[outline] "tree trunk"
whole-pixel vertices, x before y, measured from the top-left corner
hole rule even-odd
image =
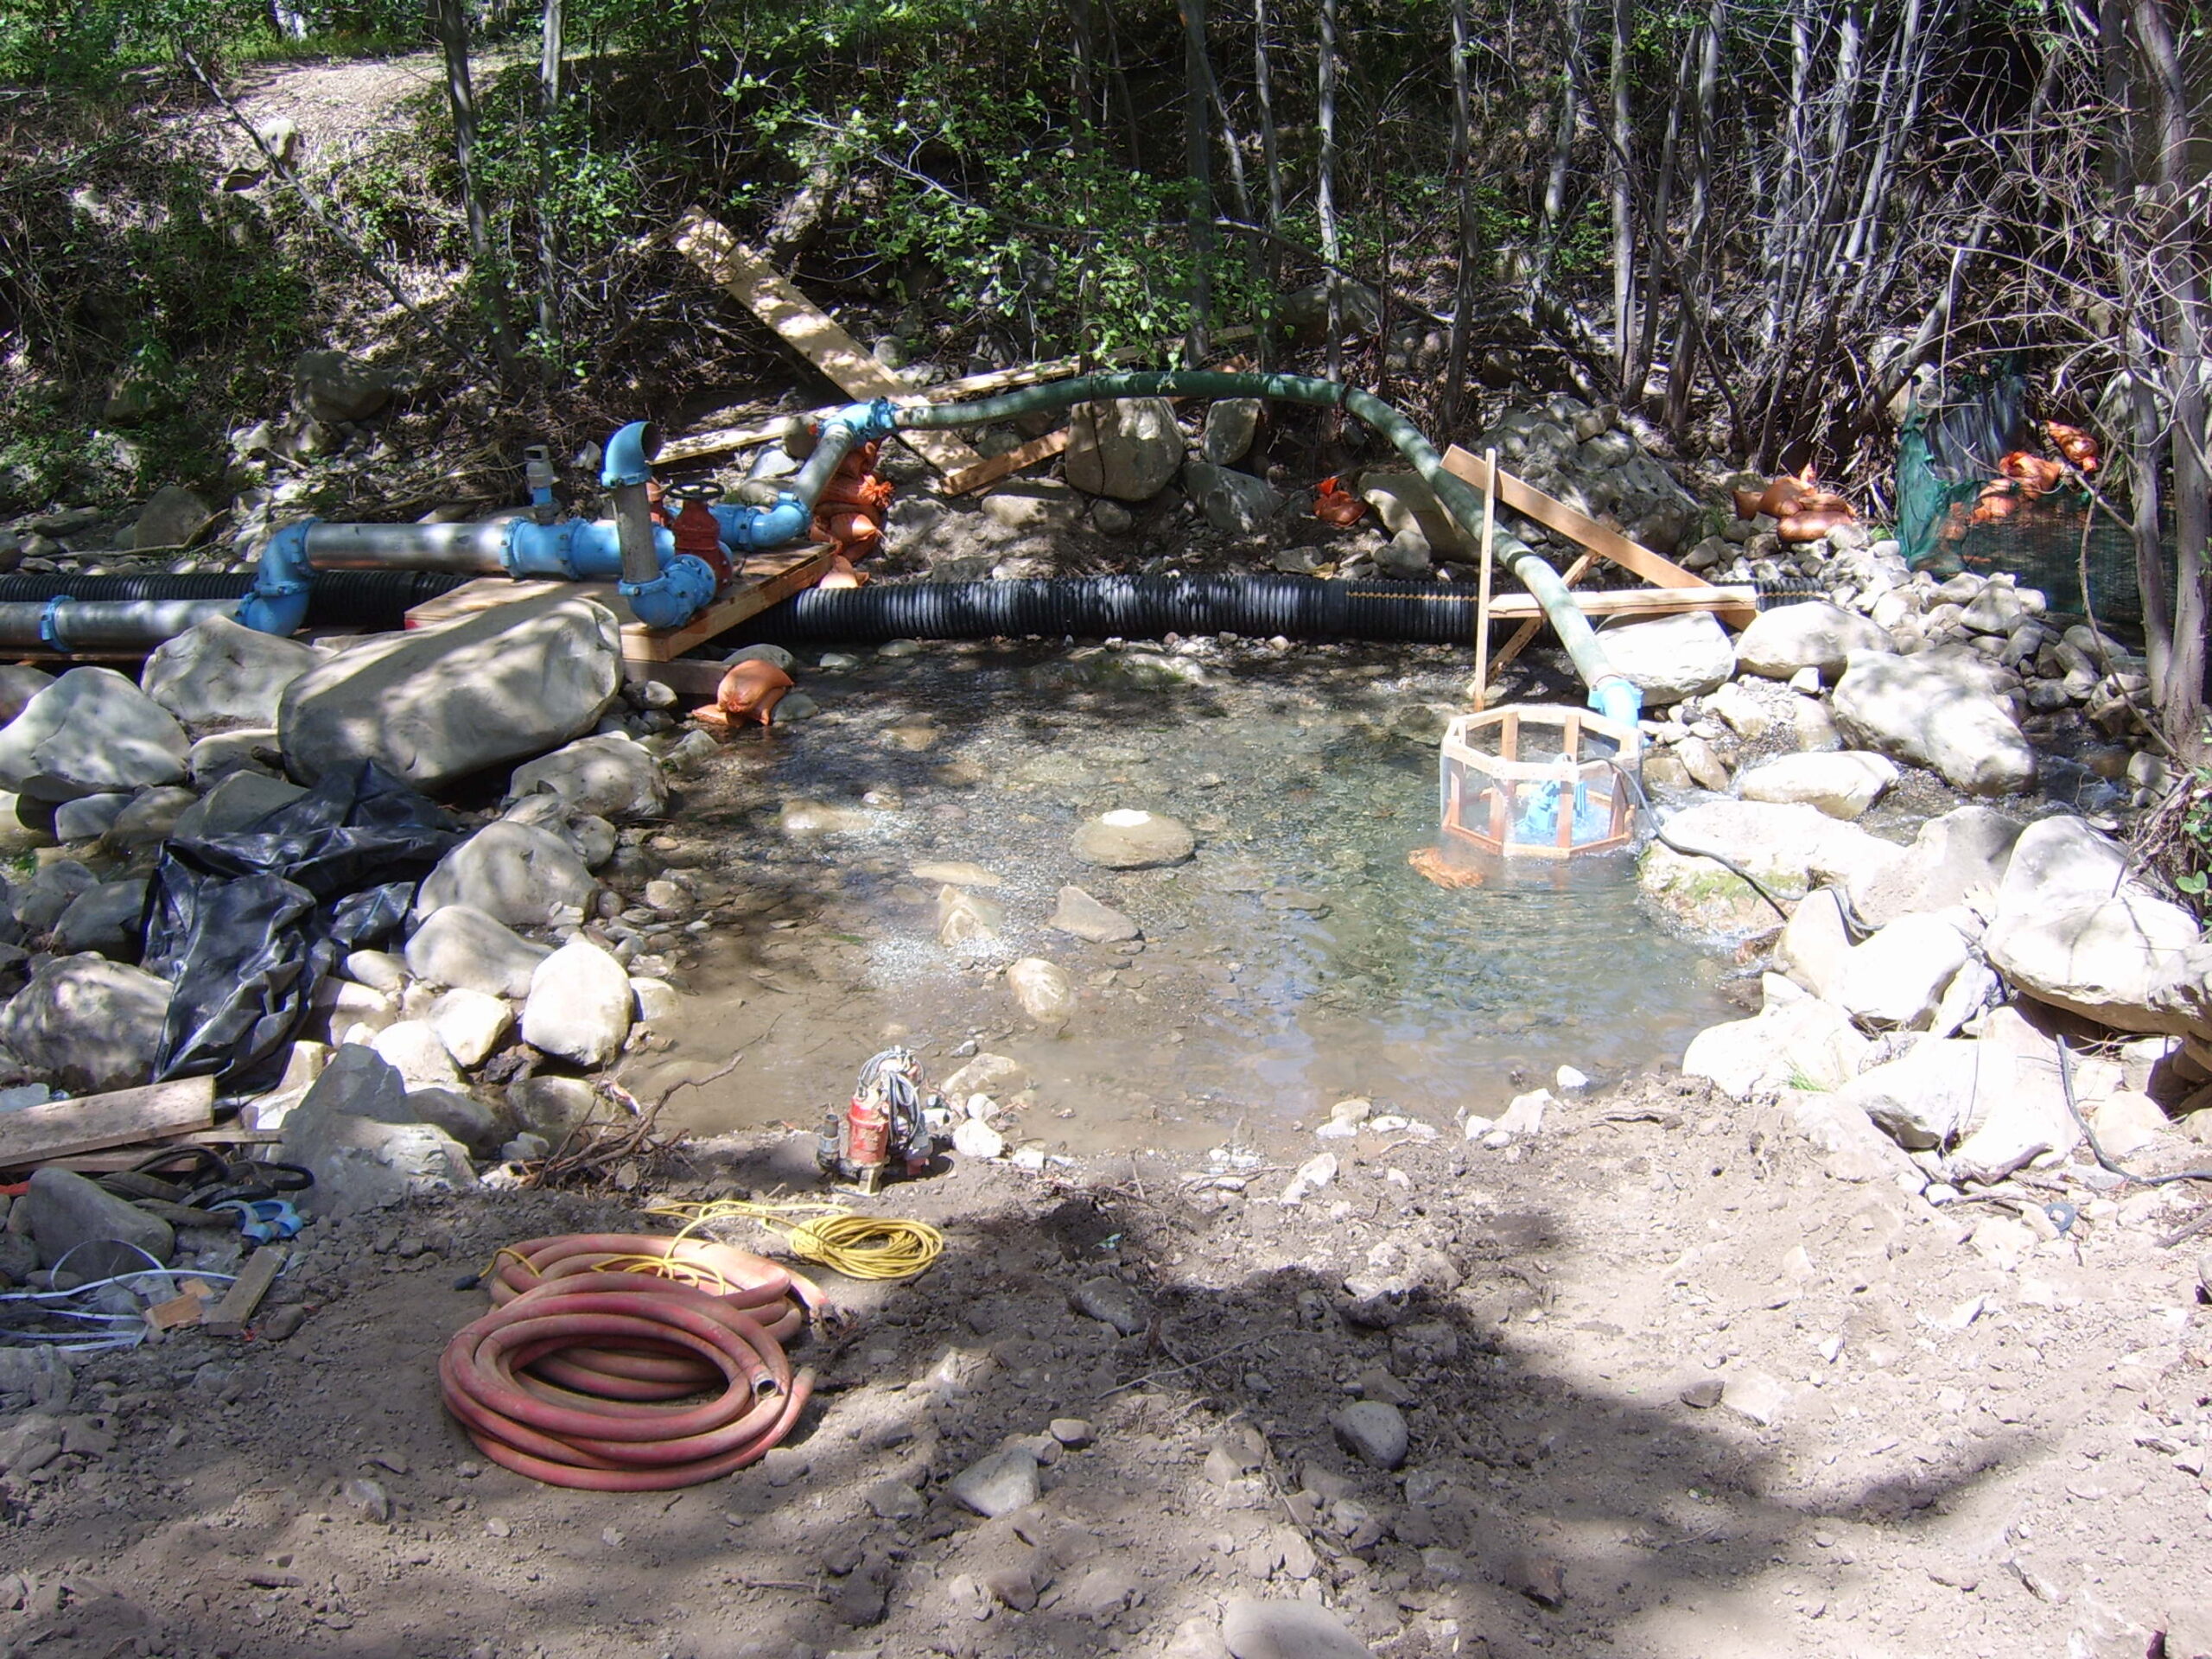
[[[1716,113],[1720,47],[1726,26],[1726,0],[1713,0],[1702,29],[1692,112],[1694,163],[1691,173],[1688,216],[1678,276],[1678,330],[1669,372],[1666,425],[1679,448],[1687,437],[1691,406],[1691,391],[1702,348],[1702,282],[1709,244],[1713,159],[1720,137]]]
[[[564,41],[563,0],[543,0],[540,78],[540,118],[538,226],[540,276],[537,307],[542,378],[550,387],[560,377],[561,295],[557,221],[547,208],[551,194],[551,131],[561,102]]]
[[[1073,92],[1076,114],[1071,137],[1078,155],[1087,153],[1091,145],[1092,130],[1096,121],[1096,50],[1090,0],[1071,0],[1073,46]]]
[[[503,282],[493,264],[487,219],[473,172],[478,121],[470,70],[468,22],[466,0],[434,0],[435,18],[443,52],[448,95],[454,126],[456,152],[474,274],[485,289],[493,353],[503,373],[511,374],[517,362]]]
[[[1319,130],[1319,152],[1316,190],[1316,207],[1323,255],[1329,267],[1324,277],[1326,297],[1325,377],[1333,382],[1343,379],[1342,334],[1343,330],[1342,295],[1338,269],[1342,260],[1336,209],[1338,48],[1338,0],[1319,0],[1319,59],[1318,74],[1318,123]]]
[[[1478,248],[1475,215],[1471,156],[1472,95],[1469,58],[1473,46],[1466,0],[1451,0],[1452,78],[1453,99],[1451,168],[1457,188],[1459,248],[1440,423],[1447,436],[1459,419],[1465,398]]]
[[[1254,0],[1254,60],[1255,98],[1260,118],[1267,200],[1264,276],[1268,305],[1272,306],[1278,299],[1281,283],[1281,259],[1277,238],[1281,234],[1284,199],[1278,136],[1272,98],[1268,0]],[[1262,325],[1258,335],[1259,358],[1262,368],[1272,368],[1276,356],[1273,327]]]
[[[1203,0],[1179,0],[1185,46],[1185,99],[1186,124],[1186,167],[1192,261],[1191,323],[1186,343],[1187,359],[1195,367],[1206,355],[1210,322],[1211,270],[1214,253],[1214,213],[1209,146],[1210,115],[1208,89],[1211,79]]]
[[[1551,268],[1563,226],[1570,162],[1578,117],[1578,76],[1574,67],[1582,52],[1584,0],[1566,0],[1562,18],[1560,102],[1554,128],[1550,156],[1540,213],[1538,244],[1533,262],[1535,275],[1534,289],[1548,288]]]
[[[1611,234],[1614,344],[1614,362],[1624,399],[1633,404],[1641,395],[1632,372],[1638,333],[1636,296],[1636,247],[1630,164],[1632,132],[1628,57],[1630,0],[1613,0],[1609,76],[1611,131],[1606,173]]]

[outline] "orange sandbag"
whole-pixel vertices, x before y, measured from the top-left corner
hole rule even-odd
[[[856,570],[852,563],[842,553],[833,556],[830,569],[816,585],[823,589],[856,589],[865,585],[869,578]]]
[[[1332,476],[1320,481],[1313,511],[1315,517],[1338,527],[1347,527],[1360,521],[1368,512],[1367,504],[1344,490],[1338,478]]]
[[[693,717],[708,725],[727,728],[753,720],[765,727],[772,723],[774,707],[795,683],[789,675],[769,662],[749,660],[733,664],[720,682],[715,703],[695,712]]]
[[[2101,464],[2101,445],[2094,436],[2082,429],[2054,421],[2044,423],[2045,432],[2067,461],[2085,474],[2096,471]]]

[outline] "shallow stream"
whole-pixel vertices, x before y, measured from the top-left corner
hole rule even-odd
[[[672,1096],[670,1120],[702,1134],[784,1120],[813,1128],[842,1096],[867,1054],[893,1039],[921,1048],[933,1078],[950,1072],[969,1043],[1022,1059],[1035,1074],[1034,1102],[1006,1131],[1056,1151],[1210,1147],[1234,1136],[1265,1146],[1349,1095],[1446,1127],[1457,1111],[1490,1111],[1567,1064],[1598,1077],[1679,1055],[1695,1030],[1726,1017],[1727,958],[1669,931],[1639,902],[1629,855],[1491,867],[1482,885],[1447,891],[1408,867],[1408,854],[1435,842],[1435,732],[1465,684],[1465,653],[1437,647],[1268,647],[1204,640],[1169,651],[925,644],[918,653],[798,671],[823,714],[788,728],[743,733],[688,791],[684,811],[655,851],[685,865],[703,902],[723,904],[682,977],[690,991],[646,1093],[746,1052],[730,1076]],[[1069,842],[1086,817],[1123,806],[1172,815],[1198,833],[1198,856],[1177,868],[1117,873],[1080,864]],[[980,891],[1006,911],[997,941],[948,949],[936,941],[939,882],[910,874],[931,861],[969,863],[1001,879]],[[1079,989],[1079,1010],[1058,1033],[1031,1027],[995,970],[1027,955],[1057,961]],[[1090,944],[1046,928],[1062,884],[1077,885],[1143,927],[1141,947]]]

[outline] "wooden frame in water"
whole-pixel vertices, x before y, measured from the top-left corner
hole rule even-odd
[[[1449,723],[1440,747],[1439,806],[1440,830],[1493,854],[1554,859],[1614,850],[1633,839],[1630,793],[1618,773],[1619,766],[1633,766],[1639,737],[1635,729],[1586,709],[1554,705],[1510,705],[1456,717]],[[1554,747],[1538,747],[1545,733],[1554,734]]]

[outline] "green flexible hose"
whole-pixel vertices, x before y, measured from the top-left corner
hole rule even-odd
[[[1439,453],[1405,415],[1364,390],[1314,377],[1196,371],[1104,372],[1039,385],[974,401],[901,407],[894,412],[898,427],[926,429],[982,424],[1092,400],[1146,397],[1264,397],[1322,407],[1341,407],[1392,443],[1430,486],[1442,506],[1473,540],[1480,537],[1484,498],[1473,486],[1446,468]],[[1535,599],[1564,643],[1573,663],[1590,690],[1591,706],[1634,729],[1640,709],[1640,692],[1612,667],[1597,635],[1557,572],[1534,549],[1502,530],[1496,530],[1493,543],[1506,567]]]

